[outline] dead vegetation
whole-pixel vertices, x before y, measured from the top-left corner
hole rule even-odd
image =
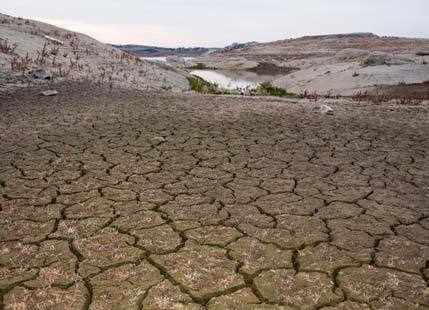
[[[317,102],[321,97],[322,96],[315,91],[311,92],[307,91],[309,90],[304,90],[302,93],[298,94],[298,98],[305,99],[309,99],[311,101]],[[331,97],[329,96],[324,96],[327,97]]]
[[[0,37],[0,52],[2,53],[9,54],[13,55],[17,46],[15,45],[11,45],[7,39],[1,39]]]
[[[4,25],[5,33],[0,35],[0,55],[2,55],[0,66],[7,74],[12,74],[14,79],[19,77],[21,72],[26,81],[18,85],[31,85],[32,81],[26,73],[33,69],[43,69],[51,72],[52,78],[66,78],[78,80],[87,80],[100,84],[107,83],[111,89],[115,85],[129,86],[147,90],[176,89],[187,90],[186,80],[182,73],[172,70],[167,72],[160,66],[146,62],[136,55],[126,53],[109,46],[83,35],[26,19],[22,19],[0,14],[0,25]],[[29,41],[33,44],[23,43]],[[8,87],[13,84],[7,83]]]
[[[84,59],[93,55],[99,55],[96,51],[87,46],[81,49],[80,40],[72,33],[66,33],[63,37],[70,41],[69,45],[71,49],[71,53],[69,53],[69,48],[60,46],[54,42],[45,42],[42,48],[36,51],[37,56],[33,60],[27,52],[26,57],[13,53],[18,45],[11,45],[8,40],[0,39],[0,51],[15,56],[8,61],[12,72],[22,72],[22,75],[33,66],[45,68],[50,67],[54,78],[58,77],[62,78],[71,76],[72,73],[78,74],[88,80],[95,81],[99,84],[109,83],[110,90],[115,82],[126,82],[130,80],[130,76],[120,68],[120,65],[111,64],[98,66],[95,70],[90,68]],[[142,66],[145,62],[137,56],[123,52],[111,50],[110,55],[113,59],[117,60],[119,64]],[[142,76],[142,71],[144,77],[147,77],[147,69],[143,70],[139,70],[138,76]],[[133,84],[138,85],[137,79],[134,75],[131,80]],[[54,35],[61,38],[61,33],[55,31]],[[63,60],[58,57],[62,56]]]
[[[410,84],[400,83],[395,86],[385,86],[380,88],[377,92],[373,93],[366,91],[359,91],[350,96],[343,96],[327,94],[323,95],[316,92],[317,91],[310,92],[307,90],[297,95],[298,98],[303,99],[307,99],[313,102],[317,102],[322,99],[337,99],[346,98],[358,102],[367,102],[379,105],[382,104],[394,104],[414,106],[419,105],[426,101],[429,101],[429,80],[420,84]],[[406,89],[412,87],[416,88],[416,91],[406,92],[400,90]]]
[[[404,95],[391,95],[382,93],[376,94],[372,94],[367,91],[363,92],[359,91],[352,95],[350,98],[355,101],[360,102],[369,102],[375,104],[393,103],[401,105],[420,105],[424,101],[429,100],[429,93],[423,96],[418,94]]]
[[[10,64],[11,64],[11,67],[12,71],[17,72],[21,72],[24,74],[27,69],[29,69],[29,65],[32,61],[32,60],[27,53],[25,57],[21,57],[17,56],[13,57]]]

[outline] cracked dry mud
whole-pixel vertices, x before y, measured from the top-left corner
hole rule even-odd
[[[61,85],[59,97],[40,98],[35,88],[0,97],[0,308],[9,309],[370,309],[429,309],[429,113],[428,108],[335,104],[335,116],[323,116],[313,104],[280,102],[273,99],[258,99],[166,94],[116,90],[110,96],[105,89],[79,84]]]

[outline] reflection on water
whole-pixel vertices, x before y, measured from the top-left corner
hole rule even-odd
[[[153,62],[166,62],[166,57],[141,57],[145,60]]]
[[[190,74],[198,76],[207,81],[211,83],[217,84],[220,88],[229,89],[254,89],[258,87],[260,83],[273,80],[275,76],[262,75],[258,75],[257,73],[241,70],[242,71],[214,70],[195,70],[190,72]]]
[[[167,57],[165,56],[161,56],[163,57],[141,57],[145,60],[153,62],[157,62],[166,63],[167,61]],[[196,57],[180,57],[177,59],[182,59],[186,62],[195,58]]]

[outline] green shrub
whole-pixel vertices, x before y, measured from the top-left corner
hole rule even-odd
[[[281,97],[292,96],[296,96],[296,94],[287,92],[286,90],[281,88],[275,87],[269,82],[264,82],[260,84],[258,88],[245,90],[246,89],[238,89],[232,90],[220,88],[217,84],[210,83],[201,78],[194,75],[187,78],[189,82],[190,89],[197,92],[205,94],[230,95],[248,95],[253,96],[257,95],[264,96],[276,96]]]
[[[220,89],[216,84],[213,84],[209,82],[208,82],[201,78],[197,76],[192,76],[187,78],[189,82],[191,90],[201,93],[208,94],[226,94],[227,92],[228,91]]]
[[[204,65],[206,64],[201,63],[197,63],[196,65],[191,68],[191,69],[200,70],[204,70],[208,68]]]

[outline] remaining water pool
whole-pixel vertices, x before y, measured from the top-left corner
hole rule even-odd
[[[163,57],[141,57],[144,59],[148,61],[154,62],[158,62],[165,63],[167,62],[167,57],[165,56],[161,56]],[[194,59],[194,57],[180,57],[180,58],[185,60],[186,63],[188,61]]]
[[[200,77],[205,80],[211,83],[217,84],[220,88],[229,89],[254,89],[258,87],[261,82],[274,80],[274,76],[264,75],[259,75],[256,73],[251,72],[242,70],[240,71],[216,70],[195,70],[190,72],[190,74]]]

